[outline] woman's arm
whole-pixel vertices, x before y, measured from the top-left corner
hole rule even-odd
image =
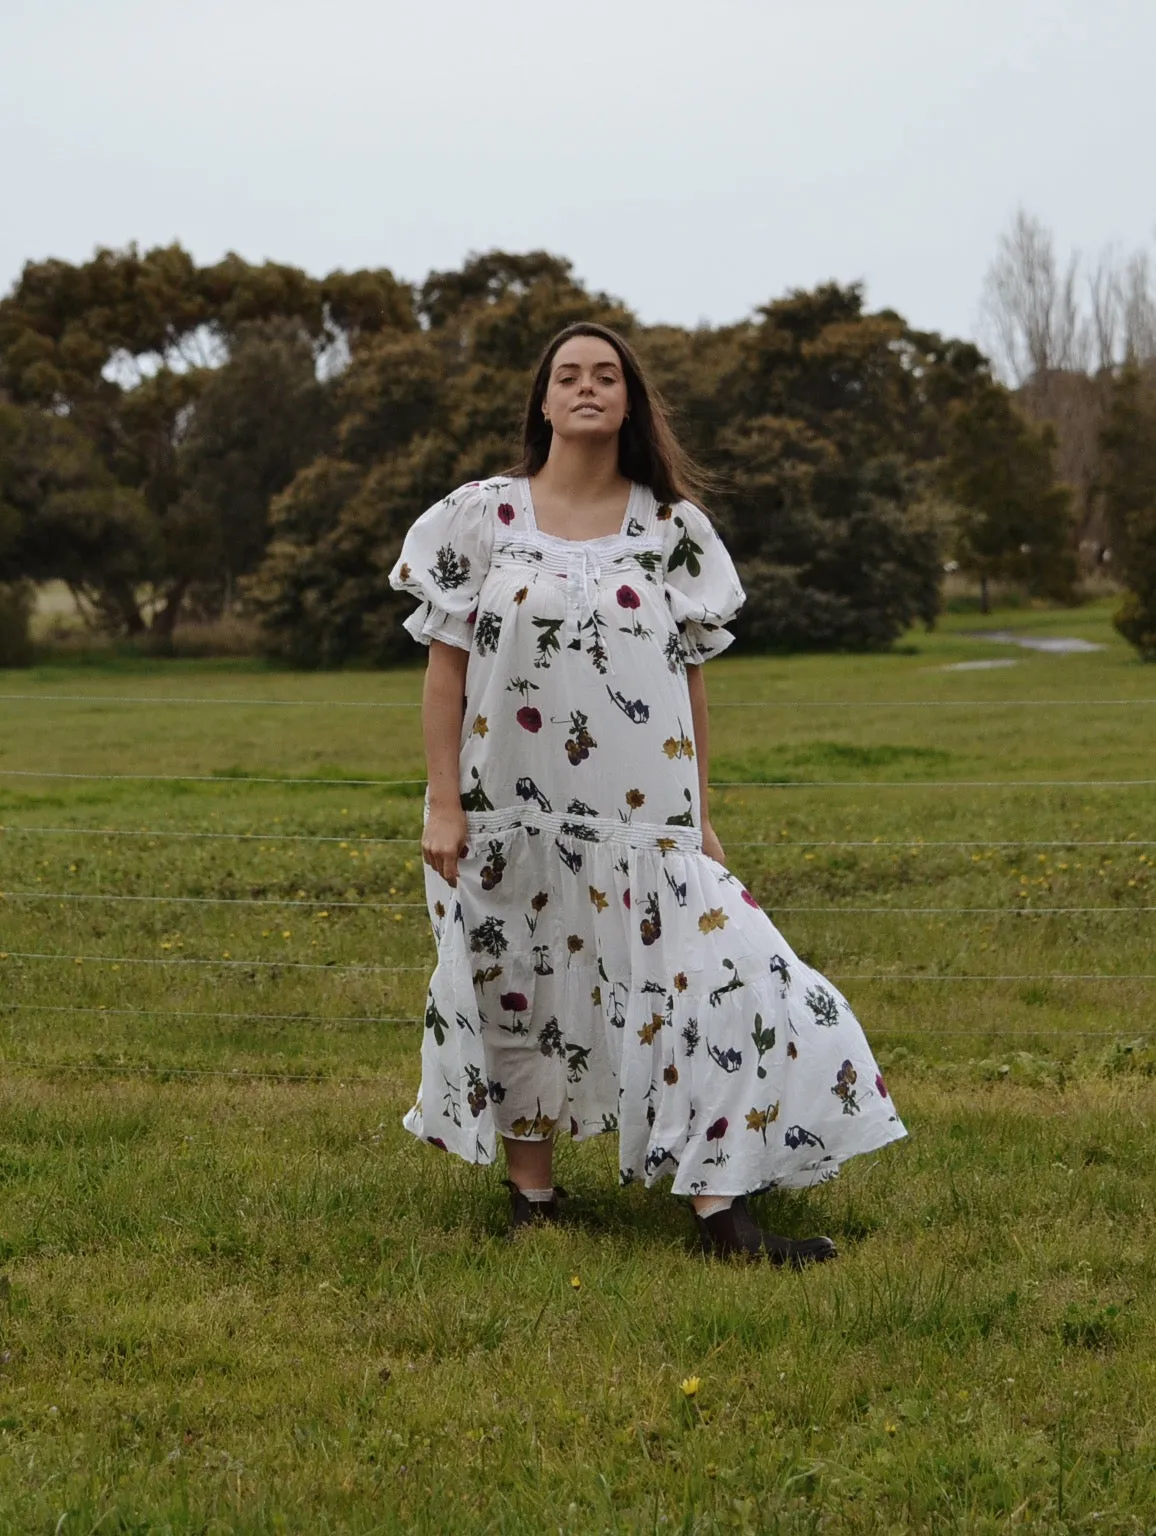
[[[465,699],[465,679],[469,653],[465,649],[432,639],[423,688],[422,720],[429,789],[429,811],[422,838],[422,858],[453,887],[457,882],[459,857],[467,853],[467,819],[460,800],[460,745]]]
[[[702,665],[688,665],[687,674],[692,716],[692,726],[700,789],[700,814],[704,853],[721,863],[725,862],[723,848],[711,824],[709,813],[708,782],[709,776],[709,713]]]

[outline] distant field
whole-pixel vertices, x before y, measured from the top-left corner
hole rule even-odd
[[[1156,786],[1156,717],[1156,670],[1135,664],[1100,603],[1074,611],[956,615],[886,657],[726,659],[711,665],[713,817],[735,868],[799,950],[842,983],[877,1050],[912,1138],[805,1199],[767,1198],[763,1213],[788,1231],[829,1230],[844,1252],[838,1264],[802,1277],[711,1267],[686,1252],[691,1219],[664,1194],[615,1191],[610,1144],[560,1149],[573,1223],[509,1250],[499,1176],[442,1161],[399,1130],[416,1080],[417,1025],[432,948],[420,885],[420,669],[302,676],[247,662],[78,661],[0,677],[0,1268],[0,1532],[841,1531],[1156,1529],[1152,1122],[1156,1104]],[[968,634],[983,627],[1081,637],[1106,649],[1059,657],[995,645]],[[956,662],[1004,658],[1007,669],[945,671]]]

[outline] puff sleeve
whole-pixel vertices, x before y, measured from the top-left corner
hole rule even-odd
[[[493,526],[485,484],[473,484],[461,487],[422,513],[408,530],[397,562],[388,575],[391,588],[420,598],[421,604],[402,624],[414,639],[427,647],[434,638],[468,651],[471,647],[477,599],[490,562],[493,539]]]
[[[717,655],[733,643],[734,637],[725,626],[735,618],[746,597],[729,553],[703,510],[684,500],[675,505],[664,525],[664,562],[666,599],[682,640],[683,655],[688,665],[697,665]]]

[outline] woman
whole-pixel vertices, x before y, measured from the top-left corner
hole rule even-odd
[[[617,1131],[622,1183],[673,1176],[673,1192],[691,1197],[704,1252],[745,1254],[795,1266],[836,1255],[829,1238],[793,1241],[759,1229],[742,1197],[769,1187],[805,1187],[834,1176],[842,1159],[905,1135],[859,1026],[839,992],[797,958],[733,873],[708,817],[708,718],[702,664],[732,642],[726,627],[745,598],[731,561],[705,514],[686,497],[692,471],[631,348],[607,328],[581,323],[564,329],[545,350],[531,391],[519,472],[463,487],[424,513],[408,532],[390,584],[423,600],[404,627],[430,650],[422,709],[429,782],[422,848],[437,957],[426,1006],[420,1098],[404,1122],[412,1132],[475,1163],[491,1163],[504,1142],[515,1228],[558,1216],[551,1157],[558,1127],[577,1139]]]

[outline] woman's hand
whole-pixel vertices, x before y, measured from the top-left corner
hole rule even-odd
[[[423,861],[438,873],[453,888],[457,883],[459,858],[468,855],[468,825],[465,811],[460,807],[447,806],[430,809],[426,820],[421,843]]]
[[[722,845],[709,820],[704,820],[702,827],[702,842],[704,854],[720,863],[725,865],[725,855]]]

